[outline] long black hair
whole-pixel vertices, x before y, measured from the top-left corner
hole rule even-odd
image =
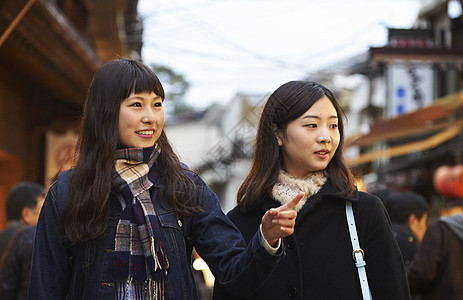
[[[121,102],[133,93],[153,92],[164,100],[165,96],[161,82],[151,69],[142,63],[128,59],[120,59],[105,64],[96,73],[90,86],[89,92],[84,107],[80,133],[77,144],[76,157],[77,162],[69,177],[68,186],[68,203],[62,215],[62,221],[67,237],[74,244],[104,235],[106,229],[109,212],[109,198],[111,191],[111,176],[114,164],[114,153],[119,146],[118,135],[118,120]],[[185,172],[177,156],[174,152],[163,130],[158,140],[161,151],[156,163],[161,173],[162,181],[160,196],[167,196],[172,207],[178,214],[188,216],[198,211],[194,199],[195,183]]]
[[[276,182],[281,169],[282,161],[280,150],[275,134],[275,126],[285,133],[289,122],[298,118],[304,113],[318,100],[325,95],[331,102],[335,108],[338,115],[338,126],[340,134],[340,141],[336,151],[326,170],[331,181],[341,195],[351,195],[355,190],[355,182],[354,177],[344,160],[342,151],[344,139],[343,112],[332,92],[325,87],[317,83],[308,81],[291,81],[284,84],[272,93],[265,105],[259,122],[254,156],[250,172],[239,189],[237,196],[237,201],[241,207],[245,209],[254,206],[262,201],[270,192]]]

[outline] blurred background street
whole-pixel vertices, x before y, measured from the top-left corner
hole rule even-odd
[[[359,189],[369,191],[385,188],[418,193],[426,199],[428,207],[428,223],[434,222],[439,216],[452,213],[451,208],[461,205],[463,194],[463,0],[364,0],[352,1],[330,0],[322,1],[230,0],[226,1],[128,0],[1,0],[0,5],[0,230],[7,224],[4,206],[6,195],[15,184],[25,180],[41,184],[47,189],[59,172],[72,166],[72,156],[79,128],[79,118],[93,74],[104,63],[116,58],[129,57],[146,62],[159,76],[167,92],[165,130],[181,159],[200,175],[218,195],[225,213],[235,206],[237,189],[249,171],[258,119],[269,94],[283,83],[292,80],[310,80],[319,82],[332,90],[346,113],[345,152],[358,181]],[[209,274],[205,281],[210,287]]]

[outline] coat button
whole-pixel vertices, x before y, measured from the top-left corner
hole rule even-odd
[[[289,288],[288,292],[288,296],[291,298],[295,298],[298,292],[297,288],[296,287],[292,287],[290,288]]]
[[[287,246],[289,249],[293,249],[295,246],[295,242],[292,236],[291,236],[289,237],[288,238],[287,242]]]

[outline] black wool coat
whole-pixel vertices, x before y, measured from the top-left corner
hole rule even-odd
[[[352,255],[352,247],[346,219],[345,206],[347,200],[352,202],[360,244],[365,253],[366,269],[372,298],[376,300],[384,299],[391,300],[411,299],[402,257],[392,232],[389,217],[380,199],[367,193],[357,192],[350,198],[336,195],[336,190],[328,181],[317,194],[310,197],[299,212],[296,221],[294,234],[283,239],[287,254],[280,262],[270,278],[256,293],[247,299],[257,300],[262,299],[321,299],[325,300],[334,299],[353,300],[362,298],[358,274]],[[247,242],[258,229],[263,215],[268,208],[280,206],[278,202],[269,197],[264,204],[245,212],[237,206],[227,214],[242,233]],[[226,292],[220,285],[216,284],[213,296],[215,300],[239,299]]]

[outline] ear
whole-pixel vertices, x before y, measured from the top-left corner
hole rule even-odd
[[[282,138],[282,134],[280,130],[279,129],[276,124],[273,124],[273,130],[275,137],[277,140],[278,145],[281,146],[283,145]]]
[[[22,223],[29,225],[32,225],[33,223],[33,209],[29,207],[25,206],[27,207],[23,207],[23,208],[21,211],[21,219]]]
[[[407,221],[407,225],[410,229],[414,228],[415,224],[419,221],[417,217],[415,216],[417,215],[411,214],[410,214]]]
[[[25,206],[25,207],[22,208],[21,213],[21,222],[25,224],[27,224],[27,220],[29,219],[30,212],[29,208]]]

